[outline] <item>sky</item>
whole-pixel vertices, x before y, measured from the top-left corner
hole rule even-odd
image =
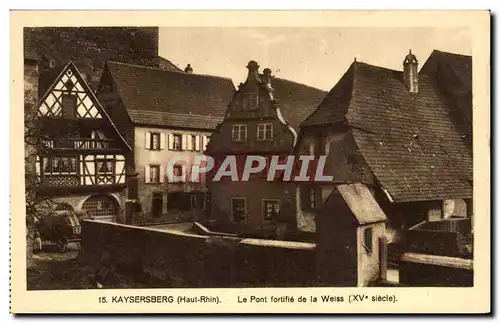
[[[159,44],[159,54],[183,69],[189,63],[197,74],[214,75],[231,78],[236,86],[245,80],[247,75],[246,66],[251,59],[257,61],[261,71],[265,68],[270,68],[273,75],[328,91],[333,87],[354,60],[402,71],[402,62],[410,48],[419,61],[420,68],[434,49],[467,55],[472,55],[470,30],[463,28],[392,28],[340,27],[284,28],[188,27],[161,27],[160,31]]]

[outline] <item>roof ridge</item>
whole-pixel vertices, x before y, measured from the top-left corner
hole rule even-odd
[[[375,68],[380,69],[386,70],[392,72],[403,73],[403,71],[401,70],[397,70],[382,66],[370,64],[365,62],[357,61],[356,61],[351,64],[353,64],[362,66],[364,65]]]
[[[466,58],[472,58],[472,55],[466,55],[452,52],[446,51],[435,49],[434,48],[432,52],[434,52],[448,55],[459,56]],[[431,54],[432,56],[432,53]]]
[[[147,110],[129,109],[129,111],[147,112],[150,113],[162,113],[174,115],[180,115],[193,116],[197,116],[205,118],[216,118],[218,119],[222,117],[219,117],[211,115],[204,115],[192,113],[179,113],[167,111],[163,111]]]
[[[278,80],[292,83],[309,88],[323,92],[327,93],[330,91],[323,90],[306,84],[295,81],[294,81],[287,79],[276,77],[274,76],[270,79],[273,80],[277,79]]]
[[[109,60],[107,63],[111,63],[123,65],[127,65],[133,67],[146,69],[155,70],[167,73],[174,73],[191,76],[197,76],[211,78],[216,78],[231,81],[232,83],[232,79],[230,78],[215,75],[203,74],[191,73],[187,73],[181,70],[177,71],[171,71],[167,70],[157,67],[153,67],[142,65],[125,62]]]

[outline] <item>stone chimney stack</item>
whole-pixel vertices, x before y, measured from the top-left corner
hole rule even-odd
[[[186,68],[184,70],[185,72],[191,74],[193,73],[193,69],[190,64],[187,64]]]
[[[247,80],[249,79],[260,80],[258,73],[259,66],[257,62],[252,60],[252,61],[249,62],[247,66],[248,70],[248,75]]]
[[[409,92],[414,93],[418,93],[418,61],[415,56],[411,52],[411,48],[408,55],[405,58],[403,65],[403,74],[404,82]]]
[[[272,76],[271,77],[272,72],[269,68],[265,68],[263,71],[263,75],[262,80],[265,84],[271,84],[271,80]]]

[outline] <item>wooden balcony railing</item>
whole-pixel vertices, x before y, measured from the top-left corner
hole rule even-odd
[[[82,138],[58,138],[56,139],[47,139],[43,140],[43,144],[48,148],[53,149],[72,149],[95,150],[106,149],[113,148],[113,139],[104,139]]]

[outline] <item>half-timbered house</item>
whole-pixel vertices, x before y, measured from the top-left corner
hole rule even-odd
[[[86,211],[90,216],[111,219],[117,216],[123,206],[124,194],[126,187],[126,163],[132,151],[76,67],[71,61],[62,67],[53,69],[49,74],[40,76],[40,89],[45,89],[39,101],[33,123],[38,139],[35,145],[37,153],[36,160],[37,194],[48,196],[59,204],[56,208],[80,210]]]

